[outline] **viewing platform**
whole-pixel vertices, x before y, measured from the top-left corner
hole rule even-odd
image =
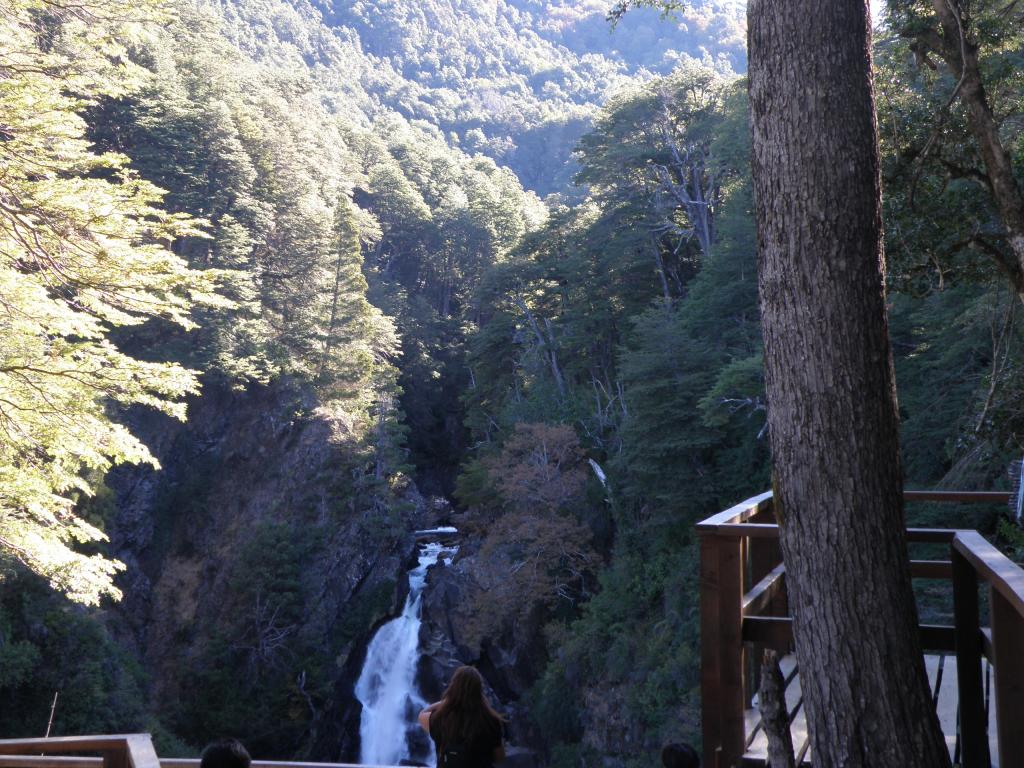
[[[770,492],[756,496],[699,523],[702,664],[703,768],[766,767],[767,743],[757,706],[762,650],[767,647],[780,653],[793,744],[799,766],[812,765],[798,669],[793,650],[792,620],[788,611],[785,575]],[[920,624],[920,631],[934,702],[953,761],[965,768],[1024,767],[1024,728],[1018,720],[1024,711],[1024,571],[973,530],[913,528],[907,530],[911,553],[920,548],[940,551],[942,559],[911,559],[913,579],[946,582],[953,624]],[[1004,492],[906,491],[906,502],[981,503],[1006,505],[1010,495]]]

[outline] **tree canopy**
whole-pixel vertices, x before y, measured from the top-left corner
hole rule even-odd
[[[83,8],[17,0],[0,17],[0,28],[9,52],[1,63],[0,118],[4,171],[0,186],[0,279],[3,300],[0,315],[5,341],[0,364],[0,415],[4,437],[0,447],[0,540],[4,548],[77,600],[96,602],[102,594],[119,595],[111,580],[120,564],[97,553],[89,554],[73,546],[106,538],[101,530],[74,513],[75,497],[92,492],[86,472],[101,473],[117,461],[154,461],[144,446],[108,415],[111,407],[145,404],[183,419],[182,396],[196,391],[195,373],[178,364],[154,362],[123,352],[112,339],[112,330],[161,317],[188,329],[193,304],[228,306],[214,291],[214,274],[194,270],[168,247],[177,237],[205,237],[202,222],[161,208],[163,191],[138,175],[123,154],[93,150],[80,111],[100,98],[120,98],[141,80],[139,68],[125,61],[125,46],[151,11],[148,6],[110,0]]]

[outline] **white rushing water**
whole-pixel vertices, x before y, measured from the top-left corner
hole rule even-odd
[[[355,688],[355,695],[363,706],[360,727],[361,751],[360,762],[369,765],[396,765],[411,758],[409,736],[419,727],[416,721],[417,714],[426,703],[416,687],[415,678],[419,656],[419,640],[421,601],[427,570],[452,549],[437,542],[421,544],[417,566],[409,572],[409,592],[401,615],[381,627],[371,641],[363,668]],[[435,766],[432,749],[428,755],[416,755]]]

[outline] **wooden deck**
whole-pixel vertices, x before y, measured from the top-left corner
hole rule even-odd
[[[792,620],[788,613],[785,576],[769,492],[749,499],[696,525],[701,543],[702,724],[705,768],[729,768],[765,766],[766,740],[755,705],[761,650],[768,647],[782,654],[794,747],[802,765],[811,765],[798,671],[793,660]],[[913,578],[947,583],[943,592],[949,599],[954,624],[924,624],[919,627],[935,704],[951,755],[962,768],[1023,767],[1024,763],[1024,727],[1018,721],[1024,710],[1024,572],[975,531],[944,529],[907,529],[910,544],[946,550],[949,559],[910,561]],[[1005,504],[1010,495],[1004,492],[944,492],[918,491],[905,493],[906,501]],[[980,603],[979,587],[987,593],[988,610]]]
[[[959,761],[960,746],[957,734],[958,700],[956,655],[926,654],[925,661],[934,701],[952,761]],[[811,765],[811,753],[795,655],[788,655],[779,661],[787,684],[785,698],[791,722],[791,736],[798,764],[805,767]],[[761,719],[755,695],[744,716],[747,741],[742,763],[744,767],[764,767],[767,762],[767,738],[761,727]],[[993,768],[998,768],[996,733],[995,708],[987,700],[989,745]],[[986,663],[986,676],[990,679],[991,667]]]

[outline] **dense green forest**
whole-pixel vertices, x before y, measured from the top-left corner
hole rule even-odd
[[[190,754],[216,734],[236,733],[262,757],[352,758],[351,674],[373,628],[393,611],[414,528],[439,522],[425,496],[450,496],[461,536],[462,605],[454,632],[465,661],[479,661],[512,719],[511,736],[547,766],[652,765],[663,742],[700,739],[695,521],[770,485],[759,318],[742,3],[695,3],[673,15],[633,8],[612,28],[606,0],[431,0],[427,2],[232,0],[167,2],[0,0],[0,424],[0,736],[40,735],[58,690],[55,733],[152,731],[167,751]],[[1022,332],[1005,218],[948,63],[919,44],[931,27],[931,4],[891,0],[874,46],[883,155],[890,311],[908,485],[987,489],[1001,486],[1007,461],[1022,450]],[[1021,11],[978,2],[971,27],[1001,141],[1020,181],[1024,159]],[[1021,539],[993,516],[940,518],[924,509],[927,522],[977,526],[1012,549]],[[209,529],[228,529],[232,538],[203,543]]]

